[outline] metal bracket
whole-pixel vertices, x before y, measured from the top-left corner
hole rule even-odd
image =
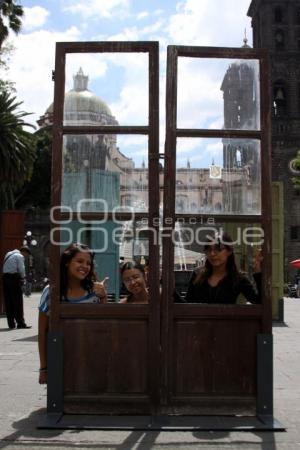
[[[258,334],[257,337],[257,406],[256,411],[258,416],[264,416],[273,417],[273,336],[270,334]]]
[[[47,351],[48,353],[48,370],[47,393],[47,413],[63,413],[63,336],[62,332],[49,332],[48,337]]]

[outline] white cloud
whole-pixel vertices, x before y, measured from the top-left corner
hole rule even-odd
[[[177,142],[177,167],[182,167],[185,165],[187,160],[189,160],[192,168],[199,167],[203,168],[207,167],[214,161],[215,164],[222,164],[223,158],[223,144],[221,139],[215,139],[197,138],[199,139],[191,138],[180,138]]]
[[[135,27],[131,27],[133,28],[126,28],[119,33],[112,35],[107,38],[107,40],[112,41],[132,41],[139,40],[139,32],[137,28]]]
[[[220,123],[223,115],[223,96],[220,88],[228,63],[217,60],[198,60],[194,58],[179,58],[178,67],[178,101],[177,105],[178,111],[177,120],[179,128],[210,128],[210,123]]]
[[[148,96],[147,85],[136,85],[136,82],[131,84],[127,84],[122,90],[120,94],[120,98],[118,102],[112,104],[111,108],[114,114],[118,120],[120,124],[133,125],[147,125],[148,119]]]
[[[103,18],[113,18],[122,16],[125,17],[128,12],[128,0],[87,0],[83,1],[66,0],[63,10],[74,14],[78,14],[82,15],[85,19],[88,18],[102,17]]]
[[[42,27],[46,22],[47,18],[50,14],[48,10],[40,6],[35,6],[30,8],[28,7],[24,7],[24,17],[22,20],[23,28],[26,32],[28,30],[32,30],[35,28]]]
[[[97,80],[105,75],[107,71],[107,64],[102,54],[98,54],[88,53],[84,54],[76,53],[66,54],[66,66],[65,70],[66,78],[66,91],[67,91],[73,88],[73,77],[78,71],[80,67],[83,69],[84,74],[88,76],[89,82],[93,80]]]
[[[120,149],[120,151],[128,157],[133,159],[136,167],[139,167],[143,161],[147,162],[148,148],[147,144],[148,140],[147,136],[131,135],[118,135],[117,140],[117,144]]]
[[[136,17],[137,20],[141,20],[149,16],[149,12],[148,11],[145,11],[138,13]]]
[[[162,29],[163,22],[162,20],[158,20],[158,21],[145,27],[141,30],[141,34],[148,34],[156,32]]]
[[[139,7],[129,0],[62,0],[63,8],[57,12],[63,20],[62,11],[70,13],[68,19],[77,25],[61,32],[42,30],[21,35],[13,41],[17,49],[12,58],[11,68],[9,77],[17,83],[18,97],[24,101],[24,110],[37,112],[35,118],[40,116],[51,102],[53,97],[53,84],[51,80],[51,70],[54,69],[55,41],[94,40],[134,41],[143,40],[160,40],[160,120],[161,152],[164,140],[165,80],[166,45],[171,44],[193,45],[236,46],[241,45],[245,27],[250,28],[250,19],[246,17],[249,0],[224,0],[220,13],[220,2],[212,2],[208,0],[183,0],[179,2],[168,2],[168,8],[173,7],[173,14],[168,17],[162,9],[147,11],[145,5]],[[222,95],[220,85],[224,72],[211,70],[207,67],[203,73],[197,72],[187,64],[179,78],[179,89],[178,116],[181,122],[177,126],[198,127],[201,122],[208,128],[215,127],[222,128]],[[119,60],[118,55],[110,55],[109,62],[119,68],[119,73],[124,79],[121,86],[114,88],[112,77],[110,92],[115,89],[114,100],[110,101],[104,83],[99,93],[102,99],[107,102],[117,120],[122,124],[142,124],[148,120],[148,96],[147,83],[148,65],[135,54],[128,54],[126,58]],[[67,87],[71,88],[72,76],[81,66],[92,82],[98,77],[107,78],[108,66],[105,62],[100,63],[94,55],[87,56],[83,63],[83,56],[74,56],[67,70]],[[25,31],[44,24],[49,14],[47,10],[39,6],[25,9],[27,25]],[[109,24],[110,35],[101,23]],[[110,22],[99,21],[99,18],[110,19]],[[119,20],[126,17],[126,21]]]
[[[75,41],[80,39],[80,32],[76,27],[72,27],[64,32],[53,32],[42,30],[26,34],[20,34],[13,42],[16,49],[11,59],[9,78],[16,82],[17,93],[19,101],[24,101],[23,109],[29,112],[33,112],[34,116],[29,116],[28,121],[34,122],[42,115],[53,100],[54,85],[51,79],[51,73],[55,66],[55,42],[60,41]]]
[[[167,30],[169,37],[174,43],[186,45],[237,46],[241,45],[245,27],[250,31],[250,18],[246,16],[249,5],[249,0],[241,0],[238,2],[235,0],[228,0],[222,4],[222,9],[220,12],[220,2],[213,2],[209,0],[187,0],[178,3],[176,9],[177,13],[171,16]],[[237,33],[240,33],[240,42],[237,42]],[[249,37],[252,34],[248,32]]]
[[[109,60],[123,71],[124,80],[119,93],[118,100],[114,102],[111,106],[113,112],[120,124],[133,125],[146,125],[148,122],[148,106],[149,102],[148,93],[148,55],[144,53],[131,53],[133,54],[111,55],[109,56]]]
[[[204,140],[203,139],[185,138],[178,138],[177,141],[177,155],[179,156],[186,155],[185,158],[189,158],[192,153],[198,148],[203,145]]]

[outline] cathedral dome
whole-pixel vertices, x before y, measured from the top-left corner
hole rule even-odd
[[[73,77],[74,83],[73,89],[72,89],[65,94],[64,111],[64,121],[65,125],[119,125],[107,104],[98,96],[91,92],[88,88],[88,76],[84,75],[82,69],[80,68],[77,74]],[[40,126],[52,124],[53,116],[53,102],[51,104],[38,122]]]
[[[65,104],[64,108],[66,113],[71,112],[81,112],[86,111],[97,113],[105,113],[109,115],[113,115],[112,114],[108,106],[102,99],[91,92],[87,87],[88,81],[88,77],[84,75],[82,69],[80,68],[77,74],[73,77],[74,81],[74,85],[72,90],[68,91],[65,96]],[[53,102],[46,111],[46,113],[53,113]]]

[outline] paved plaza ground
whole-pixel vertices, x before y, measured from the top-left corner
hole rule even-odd
[[[0,449],[34,449],[65,450],[69,448],[115,450],[181,450],[197,449],[208,450],[238,449],[242,450],[255,449],[268,450],[300,450],[300,299],[285,299],[285,324],[274,324],[274,396],[275,410],[274,415],[286,428],[287,432],[198,432],[182,431],[178,432],[134,431],[89,431],[67,430],[37,430],[36,426],[41,415],[45,413],[46,397],[46,387],[38,385],[37,320],[37,307],[40,294],[34,294],[29,298],[24,299],[26,320],[33,328],[8,331],[5,317],[0,317]]]

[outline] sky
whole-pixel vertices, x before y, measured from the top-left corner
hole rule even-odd
[[[246,16],[251,0],[135,0],[20,0],[25,12],[22,32],[16,37],[12,35],[9,41],[14,45],[15,49],[9,60],[8,78],[16,83],[18,101],[23,101],[22,109],[33,114],[28,118],[33,124],[41,116],[52,102],[54,85],[51,79],[55,58],[55,42],[64,41],[149,41],[159,41],[160,47],[160,147],[164,144],[165,66],[167,45],[186,45],[238,47],[242,46],[245,30],[248,40],[248,45],[252,45],[251,19]],[[113,114],[121,125],[143,125],[147,124],[148,106],[147,81],[148,67],[145,55],[106,55],[98,57],[94,55],[71,55],[67,57],[66,72],[66,91],[72,88],[72,78],[80,66],[89,77],[89,88],[103,99],[109,106]],[[200,122],[209,128],[222,128],[222,94],[220,87],[227,65],[208,64],[196,75],[191,71],[192,61],[182,61],[178,81],[179,90],[178,121],[182,126],[199,126]],[[217,160],[221,153],[221,142],[212,142],[211,155]],[[182,162],[188,159],[194,161],[193,145],[185,146]],[[139,138],[132,136],[132,141],[137,144],[134,151],[141,156],[146,154],[146,146],[139,148],[137,143]],[[127,136],[124,147],[132,145]],[[145,138],[139,140],[145,145]]]

